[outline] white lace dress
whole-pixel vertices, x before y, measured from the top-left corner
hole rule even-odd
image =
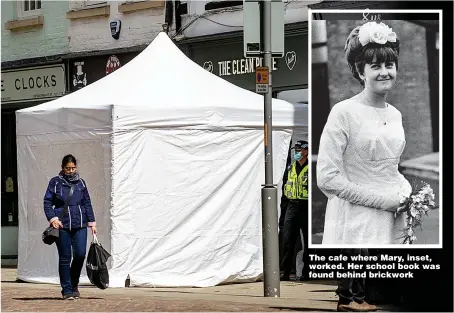
[[[396,219],[394,213],[380,209],[386,198],[391,192],[398,193],[408,196],[411,192],[411,186],[398,170],[398,164],[406,143],[401,114],[396,108],[388,104],[387,108],[380,109],[365,105],[352,98],[336,104],[331,111],[321,137],[317,165],[317,185],[328,198],[325,220],[324,233],[322,244],[350,244],[375,245],[399,243],[398,238],[405,222],[400,214]]]

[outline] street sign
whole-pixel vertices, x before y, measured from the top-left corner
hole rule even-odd
[[[243,38],[244,54],[245,58],[262,56],[264,52],[264,44],[262,36],[267,36],[261,26],[262,10],[260,6],[263,0],[243,0]],[[270,41],[271,45],[270,50],[273,58],[284,58],[284,29],[285,21],[284,16],[285,9],[288,4],[284,4],[283,0],[265,0],[271,3],[271,19],[270,23],[272,24]]]
[[[257,67],[256,70],[256,93],[263,94],[264,94],[268,93],[269,87],[269,68],[267,67]]]

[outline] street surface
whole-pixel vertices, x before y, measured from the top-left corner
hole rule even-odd
[[[23,283],[16,282],[16,270],[2,268],[1,301],[1,310],[11,312],[22,312],[26,311],[43,312],[79,312],[83,311],[98,312],[106,311],[115,312],[153,312],[157,311],[178,312],[222,311],[227,312],[308,311],[336,311],[337,298],[334,292],[336,287],[334,282],[319,282],[315,281],[305,282],[281,282],[281,298],[263,298],[263,283],[234,284],[207,288],[109,288],[105,290],[101,290],[94,287],[80,287],[81,299],[70,301],[63,301],[60,296],[60,287],[55,285]],[[383,306],[380,310],[386,310]]]

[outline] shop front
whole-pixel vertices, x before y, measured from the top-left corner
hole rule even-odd
[[[235,36],[225,39],[219,39],[213,38],[205,39],[201,38],[197,41],[186,43],[180,43],[180,46],[193,61],[212,73],[238,86],[255,92],[255,67],[263,65],[263,58],[244,58],[243,45],[243,38],[241,32]],[[277,93],[287,90],[302,89],[307,89],[307,84],[308,80],[307,75],[308,70],[307,65],[308,59],[307,44],[308,38],[306,24],[303,24],[298,31],[286,33],[285,38],[285,53],[283,58],[273,58],[273,90]]]
[[[16,121],[15,112],[19,109],[37,105],[44,102],[63,96],[66,92],[66,72],[64,64],[56,64],[43,66],[6,70],[2,70],[1,85],[1,129],[2,133],[1,150],[1,171],[2,175],[1,196],[1,232],[2,238],[1,245],[2,265],[15,264],[18,252],[18,219],[17,164],[16,137]]]

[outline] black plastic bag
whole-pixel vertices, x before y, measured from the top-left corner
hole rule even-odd
[[[90,282],[99,288],[104,289],[108,288],[109,284],[109,275],[107,265],[107,259],[111,256],[101,245],[97,239],[96,235],[94,235],[94,239],[91,245],[87,256],[86,267],[87,274]]]

